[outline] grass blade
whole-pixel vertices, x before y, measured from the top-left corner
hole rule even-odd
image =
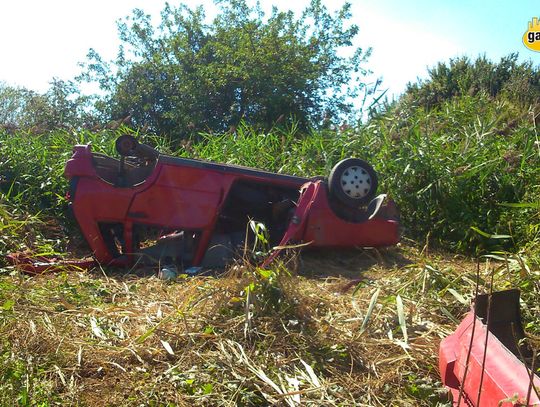
[[[171,346],[167,341],[161,340],[160,341],[164,348],[169,354],[174,356],[175,353],[174,352]]]
[[[479,229],[479,228],[472,226],[470,228],[477,233],[484,237],[494,239],[510,239],[511,237],[510,235],[498,234],[490,234]]]
[[[378,297],[380,293],[380,288],[378,288],[374,293],[371,298],[370,303],[368,309],[361,326],[360,330],[361,334],[366,328],[368,324],[372,314],[377,301]]]
[[[448,288],[447,291],[451,293],[461,304],[466,305],[468,304],[468,301],[460,294],[455,290],[451,288]]]
[[[404,309],[402,300],[399,294],[396,297],[396,306],[398,315],[398,319],[405,343],[409,342],[408,341],[408,337]]]

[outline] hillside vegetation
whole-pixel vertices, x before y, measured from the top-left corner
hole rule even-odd
[[[403,243],[388,250],[357,250],[350,253],[315,253],[284,257],[272,270],[263,273],[247,263],[239,263],[221,275],[180,279],[168,284],[140,271],[99,268],[87,273],[68,271],[50,275],[30,277],[0,261],[0,405],[265,405],[269,403],[294,406],[300,399],[308,405],[403,405],[420,406],[448,405],[438,379],[436,354],[440,339],[452,331],[468,307],[477,283],[482,290],[517,287],[522,290],[526,328],[533,338],[540,333],[540,139],[537,130],[540,110],[538,69],[510,57],[497,64],[480,58],[474,62],[462,58],[434,68],[426,81],[411,85],[402,98],[373,114],[368,123],[352,126],[321,126],[309,131],[291,121],[263,131],[261,125],[241,123],[229,132],[197,134],[191,138],[164,137],[121,125],[114,129],[46,129],[6,127],[0,131],[0,254],[18,251],[60,256],[80,256],[86,252],[67,213],[63,168],[74,144],[91,142],[94,150],[112,154],[115,137],[127,132],[168,153],[300,175],[327,175],[334,163],[350,155],[371,161],[379,175],[381,192],[388,192],[398,203],[403,221]]]

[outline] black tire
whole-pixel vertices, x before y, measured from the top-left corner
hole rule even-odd
[[[370,164],[363,160],[355,158],[348,158],[337,163],[333,168],[329,176],[328,183],[330,195],[342,203],[353,208],[357,208],[370,202],[375,196],[377,191],[378,181],[377,176],[373,168]]]
[[[116,151],[122,156],[128,156],[132,154],[137,147],[138,143],[136,139],[132,136],[128,135],[122,135],[117,138],[115,143]]]

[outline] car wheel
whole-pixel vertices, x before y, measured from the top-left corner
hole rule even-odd
[[[378,183],[377,176],[374,170],[370,164],[360,159],[354,158],[348,158],[337,163],[333,168],[330,174],[328,182],[330,195],[346,205],[357,208],[370,202],[376,194]]]

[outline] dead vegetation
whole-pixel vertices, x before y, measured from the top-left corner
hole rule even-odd
[[[30,277],[6,268],[0,278],[0,375],[0,405],[142,405],[217,406],[248,405],[420,406],[449,405],[438,380],[437,357],[440,339],[450,333],[468,307],[475,283],[475,262],[466,259],[426,255],[406,246],[386,251],[357,251],[353,253],[305,254],[301,260],[266,271],[237,265],[222,275],[180,278],[170,283],[157,279],[154,274],[138,275],[120,271],[96,269],[89,273],[68,272]],[[522,270],[510,262],[504,267],[491,263],[483,264],[481,285],[494,272],[500,285],[508,285]],[[529,314],[539,305],[526,297]]]

